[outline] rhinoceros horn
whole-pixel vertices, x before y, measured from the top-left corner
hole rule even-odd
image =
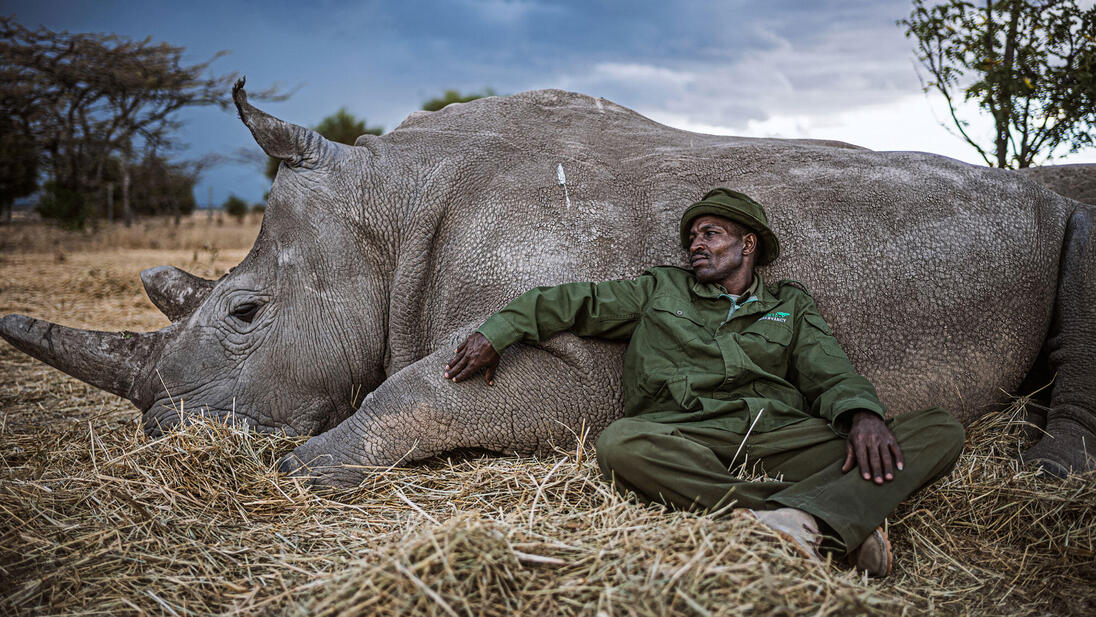
[[[141,407],[141,386],[145,380],[143,373],[148,361],[159,354],[170,326],[163,330],[147,333],[89,331],[64,326],[18,314],[12,314],[0,318],[0,336],[22,351],[68,374],[92,385],[128,399]]]
[[[334,156],[337,146],[316,132],[278,119],[249,104],[244,86],[246,80],[242,77],[233,86],[233,98],[241,119],[250,130],[255,140],[268,155],[284,162],[289,166],[310,169],[319,167]]]
[[[192,275],[180,269],[170,266],[159,266],[143,270],[140,276],[147,294],[152,302],[173,322],[190,315],[204,300],[217,282]]]

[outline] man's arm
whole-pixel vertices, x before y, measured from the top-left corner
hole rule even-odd
[[[847,430],[846,456],[842,469],[845,473],[858,465],[862,478],[880,484],[893,479],[895,473],[903,468],[904,462],[901,450],[893,434],[884,422],[884,408],[870,382],[856,371],[812,302],[808,301],[797,321],[798,332],[792,358],[793,378],[797,386],[811,402],[813,412],[826,419],[838,430]]]
[[[456,382],[463,381],[484,368],[487,384],[493,384],[495,371],[503,351],[515,342],[538,343],[559,332],[569,330],[580,336],[593,336],[621,340],[630,337],[654,286],[654,277],[645,273],[634,280],[621,280],[598,283],[570,283],[556,286],[534,288],[521,295],[491,317],[456,349],[454,357],[446,367],[445,377]]]

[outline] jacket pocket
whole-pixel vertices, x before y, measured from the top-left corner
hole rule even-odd
[[[637,406],[645,412],[654,411],[679,411],[682,407],[681,403],[684,398],[684,393],[687,389],[687,376],[683,374],[677,374],[660,381],[656,380],[652,382],[637,384],[636,391],[638,395]]]
[[[675,299],[660,297],[655,297],[650,304],[651,309],[656,312],[661,314],[661,318],[667,318],[672,322],[674,318],[688,321],[701,329],[705,329],[705,324],[697,314],[694,308],[689,304]]]
[[[689,349],[694,341],[700,338],[706,339],[711,338],[700,318],[692,307],[685,303],[664,298],[656,298],[650,304],[632,340],[633,344],[651,348],[652,352],[661,355],[674,362],[685,359],[690,355],[683,350]]]
[[[757,335],[769,342],[785,347],[789,345],[793,337],[793,331],[786,325],[774,322],[761,321],[742,332],[742,336]]]
[[[670,379],[665,383],[665,387],[668,394],[679,407],[683,410],[691,410],[697,407],[697,398],[692,392],[689,383],[689,377],[686,375],[679,375]]]
[[[794,337],[790,328],[781,323],[760,322],[738,335],[738,343],[745,355],[750,361],[764,372],[781,378],[785,377],[788,370],[790,352],[789,347]]]

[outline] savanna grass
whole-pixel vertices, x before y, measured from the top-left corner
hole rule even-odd
[[[154,440],[141,433],[134,413],[104,396],[96,415],[35,425],[23,421],[2,423],[0,457],[0,611],[13,614],[81,614],[514,615],[705,615],[764,614],[799,615],[990,614],[994,615],[1093,614],[1096,478],[1092,473],[1055,481],[1019,470],[1011,456],[1019,441],[1018,405],[975,424],[955,473],[900,507],[889,525],[898,561],[895,575],[882,582],[869,581],[840,566],[804,563],[751,518],[733,515],[718,519],[640,506],[618,497],[600,478],[590,450],[583,446],[542,459],[490,457],[439,461],[406,469],[376,469],[354,490],[310,490],[273,472],[273,462],[301,439],[248,433],[220,424],[195,425]],[[21,362],[20,381],[65,381],[51,371]]]
[[[182,218],[177,225],[172,217],[144,217],[127,226],[120,222],[108,223],[97,219],[85,230],[71,230],[30,219],[18,219],[12,223],[0,226],[0,253],[50,253],[63,259],[66,254],[73,252],[143,250],[249,250],[258,233],[262,218],[260,213],[249,214],[241,221],[218,212],[212,218],[205,212],[197,212]]]

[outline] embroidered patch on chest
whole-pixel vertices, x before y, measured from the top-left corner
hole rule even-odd
[[[759,321],[766,320],[774,321],[782,323],[785,323],[790,315],[790,313],[784,312],[773,312],[767,314],[759,319]]]

